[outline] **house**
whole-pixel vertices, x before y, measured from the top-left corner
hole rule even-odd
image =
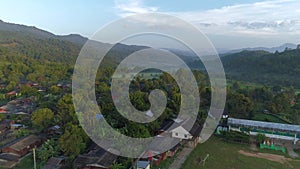
[[[22,128],[25,128],[25,125],[21,124],[11,124],[11,129],[14,130],[18,130]]]
[[[47,162],[42,168],[43,169],[64,169],[66,165],[66,162],[64,157],[51,157]]]
[[[7,119],[0,122],[0,134],[2,134],[11,129],[11,125],[15,124],[14,123],[14,121],[13,120],[9,120]]]
[[[137,161],[137,169],[150,169],[150,161],[139,161],[141,160]]]
[[[118,156],[114,154],[119,154],[118,150],[110,149],[107,151],[98,146],[97,146],[91,150],[86,154],[78,155],[76,159],[74,160],[73,164],[74,168],[83,169],[107,169],[117,160]],[[110,153],[113,152],[115,153]]]
[[[46,92],[46,89],[42,88],[38,89],[38,92]]]
[[[22,111],[20,111],[14,114],[18,115],[29,115],[29,114]]]
[[[163,134],[163,133],[168,131],[168,130],[172,125],[174,122],[173,120],[166,120],[168,121],[164,121],[160,128],[158,129],[157,134],[159,135]]]
[[[197,123],[195,123],[192,128],[189,132],[192,137],[192,138],[188,140],[188,146],[192,147],[196,147],[199,142],[201,141],[200,134],[202,130],[202,126],[201,126]]]
[[[167,152],[167,154],[169,157],[173,157],[179,149],[181,146],[181,144],[179,143],[176,145]]]
[[[0,124],[0,134],[2,134],[9,130],[9,129],[6,125]]]
[[[0,167],[3,168],[12,168],[17,164],[19,163],[20,157],[16,155],[12,154],[5,153],[1,153],[0,156]]]
[[[200,134],[201,128],[198,124],[193,121],[195,120],[189,119],[188,120],[182,121],[183,122],[173,124],[169,130],[174,138],[185,139],[191,139],[198,134]]]
[[[61,127],[58,125],[54,125],[56,126],[48,127],[50,128],[46,129],[46,132],[48,136],[61,135],[62,134]]]
[[[171,130],[172,136],[172,137],[182,139],[191,139],[192,137],[192,136],[187,129],[186,130],[183,126],[179,125],[177,127]]]
[[[0,113],[7,113],[7,110],[4,108],[0,107]]]
[[[189,146],[194,147],[200,142],[200,136],[199,136],[202,129],[202,127],[192,119],[186,119],[188,120],[179,121],[174,123],[168,130],[171,134],[171,137],[176,138],[187,141]]]
[[[5,94],[9,96],[17,95],[17,92],[16,91],[12,91]]]
[[[138,161],[146,161],[146,158],[148,161],[152,161],[154,165],[156,165],[160,164],[160,162],[164,160],[170,156],[173,156],[177,150],[177,145],[180,145],[180,139],[178,138],[173,138],[169,136],[163,136],[159,135],[155,137],[149,145],[148,150],[142,155],[140,160]]]
[[[42,143],[42,139],[35,135],[30,135],[28,136],[27,136],[2,148],[2,152],[5,153],[10,153],[15,154],[21,156],[23,156],[27,154],[30,150],[36,146],[40,146]]]

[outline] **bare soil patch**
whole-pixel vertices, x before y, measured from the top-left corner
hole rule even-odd
[[[243,155],[253,157],[261,158],[276,162],[278,162],[282,164],[286,163],[289,164],[289,163],[287,162],[292,160],[291,158],[287,158],[281,155],[270,154],[266,153],[257,153],[247,152],[243,150],[239,150],[238,152]]]

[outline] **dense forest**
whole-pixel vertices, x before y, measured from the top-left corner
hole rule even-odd
[[[226,75],[228,79],[261,84],[271,86],[275,84],[282,86],[292,86],[296,88],[300,88],[300,79],[297,77],[300,72],[299,66],[300,60],[300,46],[298,46],[297,49],[291,49],[287,48],[282,52],[278,52],[272,53],[265,51],[260,50],[256,51],[251,51],[245,50],[237,53],[223,54],[220,55]],[[194,61],[188,63],[192,68],[199,69],[203,71],[204,67],[201,61],[198,60]]]
[[[282,52],[269,53],[264,51],[244,51],[237,53],[227,55],[221,58],[228,78],[238,80],[258,83],[266,85],[273,85],[275,84],[285,86],[293,86],[296,88],[300,88],[300,81],[299,76],[300,70],[299,66],[300,62],[300,48],[295,49],[287,49]]]

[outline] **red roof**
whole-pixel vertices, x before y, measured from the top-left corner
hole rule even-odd
[[[16,91],[12,91],[5,94],[9,95],[15,95],[16,93]]]

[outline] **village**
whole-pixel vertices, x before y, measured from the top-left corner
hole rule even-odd
[[[0,108],[1,121],[0,122],[0,147],[1,151],[0,158],[0,168],[12,168],[23,160],[27,156],[33,153],[33,151],[40,147],[46,140],[57,137],[62,134],[62,132],[59,125],[55,125],[50,127],[46,129],[41,132],[37,132],[34,128],[29,128],[28,124],[30,121],[32,112],[36,110],[37,107],[36,102],[36,96],[23,96],[20,86],[26,86],[33,89],[45,98],[49,97],[52,93],[48,93],[46,88],[42,87],[37,83],[26,82],[22,82],[17,86],[15,90],[2,94],[2,98],[1,100],[2,104]],[[51,164],[57,165],[58,164],[63,164],[64,158],[60,157],[55,157],[48,161]],[[55,86],[64,90],[68,90],[71,86],[70,84],[60,84],[60,83]],[[7,102],[3,104],[3,100],[6,100]],[[49,168],[49,165],[45,165],[45,167]],[[54,167],[50,165],[50,169]]]
[[[28,128],[26,121],[30,121],[32,112],[36,109],[35,96],[29,96],[23,97],[20,88],[17,87],[16,90],[6,93],[5,97],[8,102],[0,107],[0,111],[2,118],[0,124],[0,143],[1,147],[0,164],[1,168],[13,168],[25,158],[30,155],[37,156],[36,152],[42,145],[51,139],[57,139],[64,133],[59,125],[54,125],[38,132],[33,128]],[[193,121],[189,118],[185,119],[173,119],[165,121],[157,131],[157,139],[149,147],[148,151],[141,155],[140,159],[133,159],[132,164],[132,168],[143,169],[149,169],[154,166],[158,166],[163,161],[169,158],[173,158],[177,154],[186,149],[193,150],[201,141],[200,133],[203,127],[196,122],[189,131],[188,126]],[[292,145],[299,146],[297,143],[300,137],[300,128],[296,125],[281,124],[277,123],[263,122],[230,118],[225,111],[219,125],[216,130],[217,135],[224,131],[229,132],[231,131],[236,132],[247,133],[254,136],[258,134],[263,134],[272,141],[265,142],[266,139],[261,143],[260,148],[274,149],[286,152],[286,147],[281,147],[277,145],[282,141],[288,141]],[[118,150],[111,150],[115,153],[108,152],[94,143],[91,143],[84,153],[80,154],[72,161],[73,168],[86,169],[105,169],[112,168],[112,166],[118,159]],[[66,167],[66,157],[62,155],[50,157],[46,164],[41,167],[44,169],[62,169]],[[41,89],[37,83],[30,83],[25,85],[35,88],[45,97],[48,97],[52,94],[47,92],[47,88]],[[56,87],[63,89],[62,91],[70,90],[71,84],[57,84]],[[171,145],[175,145],[171,149],[165,152],[164,147]],[[291,154],[295,154],[290,145],[287,151]]]
[[[0,108],[1,117],[0,128],[0,143],[1,147],[0,162],[0,166],[3,168],[13,168],[25,158],[34,154],[34,158],[36,158],[38,149],[50,139],[58,139],[63,133],[63,131],[59,125],[53,125],[41,131],[39,131],[27,125],[31,118],[32,113],[37,109],[36,96],[23,96],[22,90],[19,86],[25,85],[36,90],[43,97],[51,97],[52,93],[50,93],[48,88],[41,88],[39,84],[29,82],[20,84],[19,85],[15,90],[3,94],[3,100],[8,100]],[[158,136],[162,139],[157,139],[154,143],[150,145],[147,154],[141,154],[141,158],[132,161],[132,168],[150,168],[150,165],[158,166],[160,162],[175,155],[179,149],[185,146],[194,147],[198,144],[200,140],[199,135],[202,128],[199,124],[195,124],[190,131],[186,127],[191,123],[191,119],[176,119],[166,121],[157,131]],[[79,155],[74,159],[73,164],[74,168],[88,169],[104,169],[111,168],[118,158],[117,151],[113,154],[103,149],[94,143],[85,150],[85,153]],[[63,169],[66,165],[66,157],[62,155],[62,156],[51,157],[48,161],[42,168],[45,169]],[[70,90],[71,84],[60,84],[60,83],[55,86],[60,88],[62,92],[66,92]],[[163,152],[165,144],[173,144],[172,141],[178,143],[167,152]],[[166,143],[166,138],[171,142],[167,142]],[[147,158],[143,157],[144,155],[149,157]],[[148,153],[152,154],[150,157]]]

